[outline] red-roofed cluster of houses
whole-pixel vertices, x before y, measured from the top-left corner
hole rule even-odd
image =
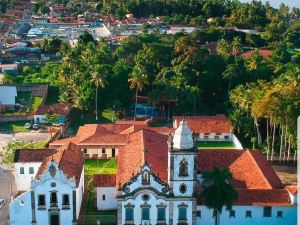
[[[29,150],[18,150],[15,158],[16,172],[20,180],[24,175],[24,169],[27,164],[38,162],[37,171],[33,173],[37,181],[33,180],[31,184],[27,184],[29,190],[38,192],[38,185],[40,181],[49,179],[54,184],[54,178],[59,179],[52,173],[55,168],[65,174],[64,181],[74,179],[76,180],[73,190],[74,196],[70,192],[69,207],[77,207],[79,203],[72,204],[71,198],[77,197],[83,163],[83,158],[106,158],[117,157],[117,173],[109,175],[98,174],[94,176],[93,183],[97,196],[97,210],[117,210],[117,224],[147,224],[214,224],[213,210],[207,208],[199,196],[206,184],[203,174],[210,171],[215,167],[228,168],[232,174],[232,179],[228,181],[237,191],[239,196],[231,211],[224,210],[221,215],[221,223],[228,224],[296,224],[296,190],[294,186],[285,187],[262,153],[258,150],[225,149],[197,149],[195,141],[227,139],[226,134],[231,138],[233,128],[224,115],[219,115],[211,117],[206,116],[198,117],[174,117],[173,127],[156,128],[149,126],[148,121],[121,121],[111,124],[90,124],[80,127],[76,136],[55,141],[50,144],[48,150],[31,152],[32,157],[27,156]],[[11,204],[11,211],[21,208],[15,202],[19,197]],[[43,212],[37,211],[34,219],[43,218]],[[68,216],[76,220],[79,219],[75,211]],[[50,185],[46,192],[58,191]],[[11,220],[17,224],[17,218],[13,216]],[[57,205],[53,210],[59,210],[61,206]]]

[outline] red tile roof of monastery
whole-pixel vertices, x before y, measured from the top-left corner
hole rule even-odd
[[[232,126],[230,122],[225,115],[217,115],[215,116],[185,116],[187,117],[179,116],[174,116],[173,118],[176,122],[178,128],[180,122],[184,117],[187,122],[189,127],[193,132],[198,133],[215,133],[219,134],[224,133],[230,133],[232,130]]]
[[[271,56],[273,51],[272,50],[262,49],[258,49],[258,53],[263,56],[264,59],[267,60],[268,60],[270,56]],[[255,50],[251,50],[241,53],[241,57],[242,57],[246,59],[250,59],[253,55],[255,52]]]
[[[109,175],[111,174],[97,174],[93,176],[93,183],[94,187],[112,187],[116,186],[116,176],[115,174]]]

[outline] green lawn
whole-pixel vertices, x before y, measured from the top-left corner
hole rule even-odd
[[[94,204],[96,198],[95,193],[92,187],[91,187],[89,193],[88,191],[87,199],[84,205],[84,212],[83,223],[80,225],[93,225],[97,224],[97,220],[100,220],[101,225],[113,225],[117,224],[116,219],[117,210],[111,211],[97,211],[97,210]]]
[[[117,170],[117,160],[116,158],[112,158],[110,159],[86,159],[84,165],[85,169],[85,173],[86,175],[101,174],[116,174]]]
[[[230,149],[235,148],[235,144],[234,146],[233,142],[229,141],[198,141],[197,144],[198,147],[201,148],[232,148]]]
[[[14,122],[10,122],[2,123],[0,125],[0,131],[7,133],[11,133],[24,132],[28,132],[29,130],[25,128],[24,127],[25,123],[30,122],[32,121],[12,121]]]

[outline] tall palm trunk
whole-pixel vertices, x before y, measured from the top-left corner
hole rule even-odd
[[[284,130],[284,126],[281,126],[280,139],[280,148],[279,159],[280,163],[282,160],[282,156],[283,144]]]
[[[262,143],[261,133],[260,133],[258,121],[257,121],[256,117],[254,117],[255,127],[256,127],[257,137],[258,145],[261,145]]]
[[[270,147],[270,143],[268,142],[270,142],[269,137],[269,120],[267,117],[267,160],[269,160]]]
[[[134,122],[136,120],[136,116],[137,102],[137,98],[138,90],[138,86],[136,89],[135,102],[134,116]]]
[[[290,158],[291,148],[291,135],[289,135],[288,140],[288,149],[287,162],[290,162]]]
[[[96,89],[95,104],[96,102],[96,121],[98,121],[98,85],[96,88]]]
[[[273,130],[273,136],[272,143],[271,158],[271,163],[273,160],[274,152],[275,142],[275,138],[276,128],[276,124],[274,120],[273,123],[273,127],[274,125]]]
[[[220,225],[220,213],[217,209],[216,211],[215,221],[215,225]]]

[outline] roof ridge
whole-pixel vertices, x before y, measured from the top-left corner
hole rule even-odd
[[[141,143],[143,148],[143,151],[141,151],[143,160],[145,163],[147,156],[144,155],[147,154],[147,151],[145,151],[145,147],[144,136],[144,130],[142,130],[144,129],[140,130],[141,132],[141,137],[142,135],[141,139]]]
[[[273,189],[273,188],[269,181],[266,177],[261,168],[258,164],[256,160],[254,158],[249,149],[245,150],[247,151],[244,151],[242,155],[246,153],[248,155],[249,155],[251,160],[254,164],[254,166],[258,168],[260,173],[261,173],[263,179],[267,184],[269,187],[269,188]],[[256,150],[250,150],[253,151],[258,151]]]

